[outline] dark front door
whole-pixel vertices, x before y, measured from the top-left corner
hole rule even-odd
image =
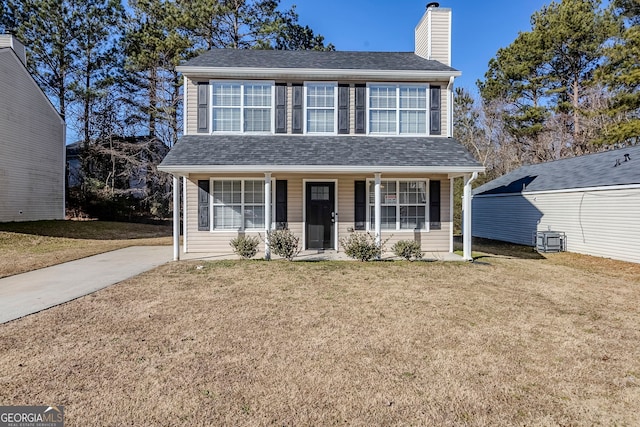
[[[331,182],[308,182],[306,185],[306,240],[308,249],[331,249],[335,248],[335,226],[335,183]]]

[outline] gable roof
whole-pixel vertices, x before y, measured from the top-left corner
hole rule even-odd
[[[26,76],[28,80],[43,99],[43,100],[58,117],[62,123],[64,123],[64,119],[57,109],[46,95],[29,71],[16,52],[10,47],[0,47],[0,56],[4,56],[12,58],[10,61],[11,63],[15,63],[15,70],[22,74]],[[0,62],[2,59],[0,57]],[[0,83],[2,83],[1,78]]]
[[[508,194],[558,190],[578,188],[586,188],[634,184],[640,184],[640,145],[609,151],[521,167],[474,190],[474,195]]]
[[[282,171],[315,172],[337,171],[348,172],[366,171],[373,172],[412,172],[461,173],[485,170],[459,142],[451,138],[437,137],[379,137],[342,135],[328,136],[284,135],[184,135],[167,155],[158,168],[167,172],[204,172],[227,171],[248,172]]]
[[[437,61],[424,59],[412,52],[377,52],[355,51],[296,51],[274,50],[236,49],[211,49],[183,64],[179,69],[183,67],[271,68],[308,69],[357,70],[398,70],[431,71],[455,72],[458,71]]]

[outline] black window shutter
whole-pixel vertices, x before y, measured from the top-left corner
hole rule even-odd
[[[287,180],[276,180],[276,205],[275,220],[277,229],[287,229]]]
[[[441,229],[441,181],[437,180],[429,180],[429,207],[430,229]]]
[[[286,84],[276,84],[275,88],[276,92],[276,122],[275,133],[287,133],[286,110]]]
[[[355,196],[354,205],[355,209],[354,214],[354,230],[366,230],[366,181],[355,181]]]
[[[207,231],[210,229],[209,224],[209,200],[210,184],[209,180],[198,180],[198,230],[203,231]]]
[[[430,86],[430,135],[441,135],[441,90],[440,86]]]
[[[366,85],[360,84],[355,86],[355,133],[360,134],[366,133]]]
[[[292,87],[292,133],[297,134],[303,133],[303,86],[300,84],[294,84]]]
[[[197,86],[198,90],[197,95],[197,133],[207,133],[209,121],[208,116],[209,108],[208,104],[209,90],[209,84],[205,82],[199,82]]]
[[[349,85],[345,84],[340,84],[338,87],[338,134],[349,134]]]

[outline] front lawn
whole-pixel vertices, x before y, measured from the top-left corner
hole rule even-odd
[[[235,261],[171,263],[105,290],[0,327],[0,400],[1,404],[64,404],[68,426],[143,425],[492,425],[640,425],[640,265],[560,253],[543,259],[482,258],[483,264],[427,262],[337,262]]]

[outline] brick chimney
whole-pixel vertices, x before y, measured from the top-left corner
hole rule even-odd
[[[418,24],[415,30],[415,54],[424,58],[438,61],[446,65],[451,66],[451,8],[440,8],[438,2],[433,2],[428,4],[424,15]]]
[[[26,54],[24,45],[12,34],[0,34],[0,48],[4,48],[8,47],[12,48],[15,53],[24,65],[26,66]]]

